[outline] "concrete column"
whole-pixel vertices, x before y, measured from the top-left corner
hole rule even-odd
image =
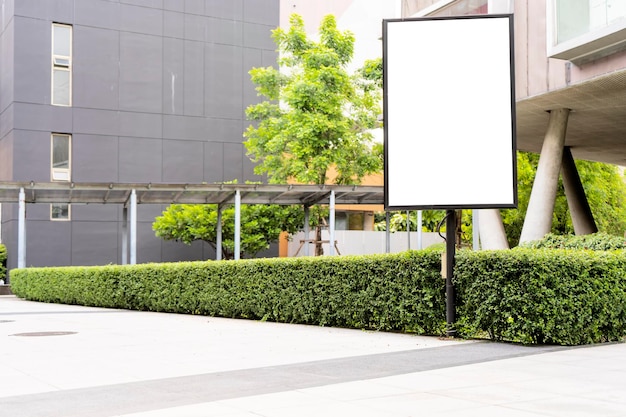
[[[18,251],[17,268],[25,268],[26,264],[26,214],[25,193],[24,188],[20,188],[18,199],[18,207],[19,211],[18,216]]]
[[[234,259],[239,261],[240,257],[241,247],[240,243],[241,225],[241,194],[239,190],[237,190],[235,196],[235,214],[234,237]]]
[[[541,154],[520,239],[520,243],[541,239],[551,231],[552,221],[560,169],[562,164],[563,152],[569,113],[570,109],[557,109],[551,111],[547,130],[542,147]]]
[[[596,225],[589,205],[573,158],[569,147],[565,147],[563,152],[562,169],[562,179],[570,213],[574,229],[576,235],[582,235],[596,233],[598,230]]]
[[[485,209],[481,210],[474,210],[474,213],[477,213],[480,219],[478,223],[474,222],[474,227],[478,226],[480,242],[480,245],[483,250],[492,250],[509,249],[509,245],[507,239],[500,211],[497,209]]]

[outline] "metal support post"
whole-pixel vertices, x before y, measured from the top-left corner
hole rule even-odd
[[[385,215],[386,228],[385,235],[385,253],[390,253],[390,212],[386,210]]]
[[[423,233],[422,229],[423,225],[422,214],[422,210],[418,210],[417,213],[417,249],[419,250],[423,249]]]
[[[310,221],[310,208],[307,204],[304,207],[304,254],[305,256],[309,256],[309,245]]]
[[[455,210],[447,210],[446,227],[446,316],[447,328],[446,332],[447,336],[455,336],[456,330],[454,329],[455,317],[455,296],[453,280],[455,256],[456,244],[456,214]]]
[[[329,255],[335,255],[335,197],[335,193],[333,189],[330,194],[329,215]]]
[[[122,255],[121,257],[122,261],[122,265],[128,265],[128,238],[129,240],[128,233],[128,206],[124,204],[122,215]]]
[[[129,214],[130,226],[130,264],[134,266],[137,262],[137,198],[136,191],[133,189],[130,196],[130,210]]]
[[[235,210],[234,245],[234,259],[239,261],[240,257],[241,245],[240,243],[241,223],[241,195],[240,190],[236,190],[235,199]]]
[[[23,186],[19,192],[19,202],[18,209],[19,207],[18,220],[18,259],[17,268],[25,268],[26,264],[26,216],[25,193]]]
[[[222,260],[222,210],[223,208],[221,204],[217,208],[217,219],[216,242],[216,260]]]

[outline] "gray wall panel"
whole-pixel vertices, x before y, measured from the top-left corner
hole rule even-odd
[[[242,143],[243,139],[242,122],[238,119],[207,119],[208,123],[208,134],[207,138],[211,141],[218,142],[223,142]]]
[[[277,16],[279,15],[279,6],[280,8],[279,0],[245,0],[244,3],[243,20],[247,22],[259,23],[265,25],[278,26]]]
[[[0,141],[13,130],[14,126],[14,110],[15,106],[12,102],[7,108],[0,112]]]
[[[223,143],[219,142],[208,142],[203,144],[204,146],[204,181],[210,183],[221,182],[225,181],[223,174],[224,166],[224,156],[223,158],[224,148]]]
[[[203,143],[196,141],[181,141],[179,140],[173,141],[163,140],[163,181],[175,183],[197,183],[203,181],[203,167],[204,163],[203,148]]]
[[[136,138],[120,137],[119,142],[119,182],[162,182],[162,142],[159,140]]]
[[[204,0],[182,0],[180,1],[184,1],[185,7],[185,13],[203,15],[204,13]]]
[[[161,244],[162,246],[162,239],[155,236],[151,223],[145,223],[141,222],[137,224],[137,238],[138,242],[137,255],[137,263],[160,262],[162,257]]]
[[[14,132],[12,131],[7,133],[4,137],[0,138],[0,181],[13,181],[13,161],[14,137],[13,139]]]
[[[190,261],[205,260],[203,253],[203,243],[199,241],[194,242],[190,245],[187,245],[181,242],[171,241],[162,241],[162,262],[171,262]]]
[[[42,104],[50,104],[51,66],[50,56],[51,50],[51,24],[45,21],[21,17],[15,17],[15,43],[20,46],[14,49],[14,101],[28,102]]]
[[[53,132],[62,133],[68,133],[72,131],[73,123],[73,109],[69,107],[54,106],[37,104],[23,103],[14,103],[15,112],[14,121],[14,128],[20,130],[37,130],[49,133]]]
[[[184,0],[163,0],[163,6],[165,10],[168,10],[180,12],[184,12],[185,8]]]
[[[75,24],[102,28],[107,29],[119,30],[120,22],[120,6],[119,2],[104,0],[77,0],[74,5],[75,15]]]
[[[117,234],[117,222],[95,221],[91,222],[79,221],[72,221],[72,246],[71,261],[73,265],[105,265],[111,263],[117,263],[119,252]]]
[[[31,221],[27,221],[26,228],[26,266],[58,266],[71,265],[71,250],[72,246],[71,237],[71,222]],[[17,253],[12,255],[16,257]]]
[[[164,55],[163,70],[163,114],[183,114],[184,108],[184,88],[184,41],[180,39],[163,38]]]
[[[184,14],[176,12],[170,11],[164,11],[164,20],[163,35],[166,37],[170,37],[180,39],[184,39]]]
[[[184,107],[184,114],[191,116],[200,116],[204,115],[204,74],[205,70],[204,43],[186,40],[184,43],[184,87],[183,91]]]
[[[244,23],[243,30],[243,34],[244,44],[248,47],[270,50],[276,49],[276,46],[274,42],[271,38],[271,30],[276,29],[273,26],[263,25],[252,23]]]
[[[119,134],[119,127],[120,121],[119,112],[99,109],[88,109],[75,107],[74,110],[74,133],[101,135],[118,136]]]
[[[157,216],[160,216],[167,206],[158,205],[154,204],[138,204],[138,208],[137,213],[139,223],[140,222],[148,223],[152,224]],[[137,193],[140,193],[140,190],[137,190]],[[138,198],[140,197],[138,194]]]
[[[120,30],[130,32],[159,36],[163,36],[163,10],[145,7],[141,7],[125,4],[120,4]]]
[[[13,165],[14,165],[13,174],[13,181],[27,181],[46,182],[50,181],[51,173],[51,168],[50,163],[51,159],[51,137],[49,132],[45,132],[18,130],[13,131],[15,143],[14,148]]]
[[[243,80],[242,69],[242,48],[228,45],[206,44],[206,54],[207,66],[205,72],[205,80],[206,84],[205,93],[205,115],[211,117],[219,117],[237,119],[241,118],[242,98],[242,84]]]
[[[112,136],[86,135],[84,134],[75,134],[72,139],[72,180],[78,182],[118,182],[118,160],[119,150],[118,137]]]
[[[0,112],[4,111],[14,101],[14,25],[12,20],[3,32],[0,33]]]
[[[121,216],[122,206],[115,204],[91,204],[85,205],[77,204],[73,204],[71,210],[71,219],[78,222],[83,221],[88,221],[95,222],[99,221],[104,222],[114,222],[121,221]],[[112,228],[116,230],[116,227]]]
[[[46,221],[50,220],[51,214],[51,209],[50,204],[26,204],[26,217],[28,221],[39,221],[41,220]],[[29,192],[26,189],[25,192]]]
[[[243,0],[205,0],[205,14],[208,16],[240,21],[243,19]]]
[[[4,0],[3,5],[5,7],[0,7],[0,32],[6,28],[9,24],[14,15],[14,0]]]
[[[125,4],[129,4],[139,6],[148,7],[152,8],[163,9],[164,0],[119,0],[120,3]]]
[[[263,50],[247,48],[243,50],[243,73],[242,94],[243,100],[242,113],[241,117],[244,122],[244,126],[247,127],[250,123],[246,122],[245,110],[249,105],[258,103],[264,100],[264,97],[259,96],[256,90],[256,85],[252,82],[248,72],[255,67],[261,67],[272,66],[265,63],[263,57]]]
[[[169,139],[196,140],[205,141],[210,133],[209,126],[210,121],[208,119],[200,117],[189,117],[170,115],[163,115],[163,134],[164,138]]]
[[[163,116],[160,114],[147,113],[131,112],[120,112],[119,121],[120,119],[120,136],[151,138],[162,138],[162,120]]]
[[[220,44],[242,46],[243,44],[243,23],[239,21],[228,20],[216,18],[208,18],[208,42]]]
[[[207,24],[208,20],[205,16],[189,14],[185,14],[184,21],[184,37],[186,40],[205,41],[207,37]]]
[[[120,110],[160,113],[162,108],[163,43],[161,37],[124,32],[120,32]],[[142,59],[138,60],[139,55]]]
[[[243,161],[244,149],[243,145],[230,143],[224,143],[224,181],[230,181],[234,180],[243,181]]]
[[[71,24],[74,19],[74,0],[17,0],[15,3],[15,7],[14,11],[15,15]],[[1,2],[4,10],[6,1]]]
[[[117,110],[119,106],[119,61],[120,57],[119,44],[119,32],[104,29],[82,26],[76,26],[74,30],[73,91],[73,106],[78,107]]]

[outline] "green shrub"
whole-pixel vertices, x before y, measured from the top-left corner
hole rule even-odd
[[[599,233],[584,235],[562,235],[548,234],[540,240],[522,243],[519,247],[523,248],[542,249],[573,249],[603,251],[621,249],[626,249],[626,243],[623,237],[606,234],[606,233]]]
[[[572,345],[618,340],[626,334],[626,256],[622,251],[605,252],[559,250],[536,250],[521,249],[512,251],[487,251],[475,252],[463,251],[457,254],[456,277],[460,321],[459,327],[464,334],[471,335],[487,332],[492,339],[531,343],[548,343]]]
[[[434,252],[412,251],[399,254],[385,255],[302,258],[260,259],[214,262],[191,262],[167,264],[146,264],[130,266],[31,268],[13,270],[11,275],[12,291],[20,297],[40,301],[157,311],[199,314],[319,325],[434,334],[440,334],[445,324],[444,282],[440,276],[440,254]]]
[[[6,246],[0,243],[0,280],[4,280],[5,279],[6,271],[6,263],[7,255]]]
[[[445,283],[441,276],[441,254],[434,250],[385,255],[269,259],[211,262],[194,262],[124,266],[32,268],[11,270],[12,291],[18,296],[37,301],[266,320],[272,321],[440,335],[445,329]],[[503,251],[457,251],[455,281],[457,300],[457,329],[462,336],[481,337],[518,342],[573,345],[620,340],[626,333],[626,252],[515,249]]]

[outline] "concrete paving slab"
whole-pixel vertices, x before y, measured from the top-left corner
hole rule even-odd
[[[62,417],[267,416],[459,416],[504,416],[517,417],[567,415],[626,417],[626,344],[612,344],[580,348],[534,347],[498,343],[450,340],[420,336],[194,316],[70,306],[29,302],[10,296],[0,296],[0,349],[5,357],[0,367],[0,417]],[[22,333],[58,332],[54,335],[17,336]]]

